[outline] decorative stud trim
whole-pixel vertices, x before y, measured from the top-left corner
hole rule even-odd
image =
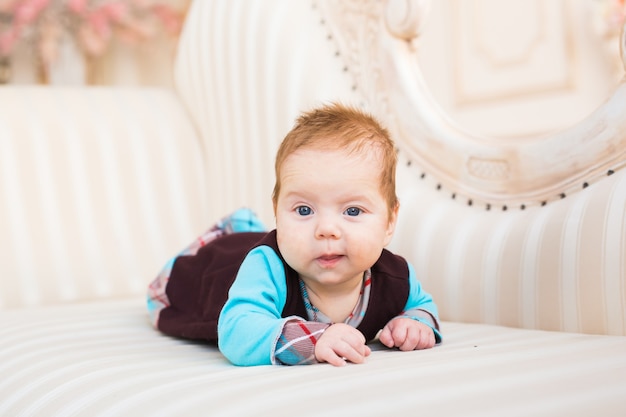
[[[510,168],[507,161],[503,160],[486,160],[474,158],[469,161],[469,171],[476,177],[485,179],[507,177]],[[554,199],[538,201],[534,202],[530,201],[522,203],[510,204],[500,202],[488,201],[484,203],[484,207],[488,212],[497,205],[501,205],[502,211],[510,211],[509,207],[517,207],[522,211],[529,207],[535,206],[544,207],[550,202],[566,198],[568,194],[564,191],[556,195]],[[341,46],[328,28],[326,37],[328,41],[334,42],[337,48],[334,54],[335,57],[340,58],[344,60],[342,70],[344,72],[351,73],[355,82],[351,87],[353,91],[359,91],[359,85],[357,80],[364,77],[360,68],[355,70],[349,66],[352,61],[346,60],[341,51]],[[419,177],[420,179],[424,180],[431,177],[436,179],[435,174],[421,171]],[[463,194],[457,191],[453,190],[450,195],[452,200],[459,201],[456,197]],[[407,167],[413,168],[417,166],[411,159],[407,159],[405,163]],[[382,102],[381,106],[384,111],[387,108],[386,103],[386,97],[377,97]],[[467,206],[474,206],[474,199],[466,195]],[[616,170],[624,166],[607,170],[606,175],[610,176],[614,174]],[[441,182],[436,182],[436,190],[441,192],[444,188]],[[590,185],[589,181],[582,182],[582,190],[587,189]],[[319,10],[316,0],[312,0],[312,9]],[[320,18],[320,25],[327,26],[326,18]],[[365,95],[368,93],[372,93],[372,91],[363,92],[363,97],[371,99],[373,98]],[[404,152],[398,146],[395,151],[400,155]],[[375,73],[381,69],[374,67],[369,69]],[[360,105],[366,107],[365,102],[361,102]],[[368,19],[364,24],[371,23]],[[378,3],[370,3],[375,4],[380,7]],[[351,51],[356,53],[361,51]]]

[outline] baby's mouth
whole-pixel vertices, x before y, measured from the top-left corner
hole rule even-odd
[[[343,255],[333,254],[326,254],[317,258],[317,262],[323,267],[326,268],[330,268],[336,265],[343,257]]]

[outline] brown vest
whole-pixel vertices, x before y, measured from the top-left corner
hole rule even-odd
[[[169,335],[192,339],[203,339],[212,342],[217,342],[217,322],[220,312],[228,297],[228,291],[234,280],[242,261],[250,250],[259,246],[268,246],[276,252],[282,261],[285,269],[287,292],[286,302],[281,315],[285,317],[294,315],[306,318],[307,313],[299,288],[299,278],[297,272],[287,265],[281,255],[276,242],[276,230],[268,233],[235,233],[218,238],[201,248],[196,255],[182,256],[175,260],[166,290],[171,305],[162,310],[159,317],[158,329]],[[409,292],[408,267],[404,259],[384,249],[379,259],[372,267],[372,279],[369,304],[361,324],[357,327],[368,341],[373,339],[389,320],[401,313],[407,301]]]

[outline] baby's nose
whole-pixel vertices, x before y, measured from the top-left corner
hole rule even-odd
[[[327,216],[325,217],[320,217],[317,224],[316,231],[316,237],[319,239],[337,239],[341,237],[341,232],[337,222]]]

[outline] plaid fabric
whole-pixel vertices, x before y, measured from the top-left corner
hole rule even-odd
[[[166,292],[167,283],[168,283],[174,263],[177,258],[182,256],[195,255],[203,246],[221,236],[228,234],[240,232],[261,232],[266,231],[265,227],[254,212],[246,208],[241,208],[220,220],[196,239],[178,254],[169,260],[157,276],[150,284],[148,288],[147,299],[148,311],[152,325],[157,329],[159,314],[162,310],[170,305]]]
[[[317,341],[322,334],[331,324],[311,321],[304,321],[294,320],[286,323],[278,340],[276,345],[276,349],[274,354],[275,362],[286,365],[300,365],[317,363],[314,352]]]
[[[275,354],[275,362],[287,365],[308,364],[317,363],[314,353],[316,341],[333,322],[311,303],[304,281],[300,280],[300,291],[306,308],[309,321],[291,321],[286,323],[277,343]],[[345,323],[357,328],[366,313],[370,295],[371,281],[371,270],[364,272],[363,282],[358,301],[351,314],[346,318]]]

